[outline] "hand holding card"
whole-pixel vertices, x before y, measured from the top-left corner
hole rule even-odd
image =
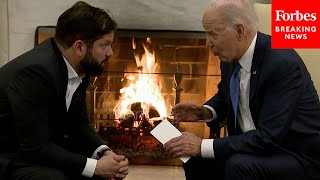
[[[175,127],[167,120],[164,120],[154,128],[150,133],[158,140],[163,144],[164,144],[171,139],[175,137],[177,137],[181,135],[181,132]],[[185,163],[191,158],[189,157],[180,157],[181,160]]]

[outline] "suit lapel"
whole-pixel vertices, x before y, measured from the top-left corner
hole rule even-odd
[[[56,75],[58,76],[56,82],[59,87],[57,88],[58,90],[59,98],[61,98],[60,102],[63,102],[63,108],[65,112],[67,112],[66,101],[65,97],[67,88],[68,80],[68,71],[62,55],[60,51],[53,38],[51,38],[51,44],[55,53],[57,58],[56,59],[57,71]]]
[[[265,38],[263,37],[264,35],[258,32],[257,36],[257,40],[254,52],[251,69],[250,86],[250,98],[249,100],[251,101],[256,92],[259,78],[261,73],[261,67],[260,65],[263,60],[265,52],[264,53],[265,47]]]
[[[225,73],[222,75],[224,75],[226,83],[225,82],[226,88],[228,91],[226,92],[227,98],[230,101],[227,103],[231,104],[230,91],[230,82],[233,71],[234,65],[234,63],[226,62],[221,62],[221,73]]]
[[[222,62],[221,60],[221,80],[223,87],[224,93],[226,97],[227,101],[227,108],[230,113],[228,113],[228,119],[232,119],[234,118],[233,113],[231,100],[230,95],[230,83],[231,77],[233,72],[234,64],[233,62]],[[235,132],[234,121],[227,121],[227,125],[230,135],[233,135]]]

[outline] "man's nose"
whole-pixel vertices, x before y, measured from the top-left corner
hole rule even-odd
[[[206,46],[210,47],[214,45],[213,44],[211,39],[207,34],[206,39]]]
[[[113,51],[112,48],[108,48],[105,55],[107,57],[111,57],[113,55]]]
[[[209,47],[213,47],[214,45],[211,40],[206,39],[206,46]]]

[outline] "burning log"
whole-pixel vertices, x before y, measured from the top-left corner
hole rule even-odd
[[[133,127],[135,118],[134,115],[130,114],[125,114],[124,116],[120,118],[120,125],[126,128],[130,128]]]

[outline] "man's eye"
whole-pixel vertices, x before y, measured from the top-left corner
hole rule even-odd
[[[105,48],[109,45],[107,44],[103,44],[102,47]]]
[[[218,34],[214,33],[211,34],[212,38],[216,39],[220,36]]]
[[[218,35],[215,33],[211,33],[212,36],[215,37]]]

